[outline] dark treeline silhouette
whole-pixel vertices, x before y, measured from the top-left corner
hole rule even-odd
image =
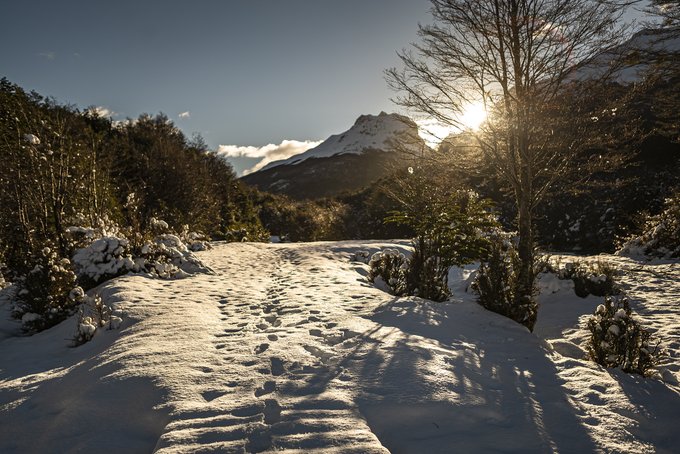
[[[93,226],[105,221],[136,232],[144,232],[153,217],[166,220],[177,232],[186,225],[213,238],[262,240],[266,237],[251,199],[250,190],[238,181],[230,165],[210,152],[200,136],[189,140],[165,115],[142,115],[138,119],[117,123],[99,115],[92,109],[82,112],[72,106],[60,104],[35,92],[28,92],[4,78],[0,82],[0,207],[0,261],[17,274],[25,272],[32,262],[30,258],[47,246],[56,248],[62,257],[69,257],[66,229],[73,225]]]

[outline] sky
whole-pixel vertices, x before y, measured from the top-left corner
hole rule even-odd
[[[115,120],[133,119],[144,113],[166,113],[188,137],[198,132],[211,148],[228,157],[238,174],[264,160],[287,157],[310,148],[333,134],[347,130],[359,115],[400,111],[389,99],[394,95],[386,85],[383,70],[400,64],[396,52],[417,40],[418,23],[429,23],[429,0],[195,0],[122,0],[4,1],[0,16],[0,75],[30,90],[82,108],[95,107]]]
[[[296,151],[349,128],[360,114],[398,111],[382,72],[399,63],[395,52],[415,41],[418,23],[429,21],[429,0],[321,0],[127,1],[72,0],[56,1],[4,1],[0,18],[0,75],[23,87],[83,108],[95,106],[116,120],[164,112],[189,136],[199,132],[213,150],[222,146],[236,154],[234,146],[248,146],[251,154],[262,154],[260,147],[280,145]],[[260,158],[231,161],[239,171],[254,164]]]

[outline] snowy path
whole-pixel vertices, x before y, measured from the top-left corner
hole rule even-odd
[[[107,301],[117,301],[128,315],[120,331],[102,331],[90,342],[76,349],[66,346],[73,331],[72,321],[34,337],[0,339],[0,452],[156,452],[165,453],[286,451],[432,453],[469,452],[671,452],[680,440],[675,427],[680,420],[679,387],[603,369],[580,357],[583,319],[600,300],[575,298],[572,292],[557,293],[544,299],[535,335],[503,317],[485,311],[458,288],[455,302],[435,303],[412,298],[395,298],[366,283],[366,265],[350,262],[349,255],[359,249],[394,247],[394,243],[341,242],[273,245],[253,244],[219,244],[199,257],[216,272],[168,282],[130,275],[107,283],[102,290]],[[652,299],[647,316],[678,345],[678,310]]]
[[[239,261],[231,261],[228,254],[208,257],[205,262],[217,272],[217,276],[205,276],[186,281],[188,285],[184,292],[173,289],[179,299],[189,299],[203,287],[214,299],[220,312],[220,324],[213,324],[210,331],[212,348],[203,364],[195,364],[201,386],[191,388],[197,390],[202,398],[189,403],[182,401],[174,403],[176,409],[157,447],[159,452],[236,450],[244,448],[248,451],[257,452],[271,448],[275,437],[277,449],[348,448],[356,452],[385,452],[353,404],[350,387],[341,385],[328,386],[334,375],[342,375],[335,367],[342,352],[354,346],[355,326],[346,320],[366,308],[361,302],[362,294],[339,299],[333,293],[344,293],[342,278],[324,271],[294,248],[266,248],[250,245],[231,245],[230,250],[238,249]],[[358,275],[348,277],[355,283]]]
[[[48,450],[79,452],[82,447],[102,445],[107,452],[146,452],[155,445],[157,452],[260,452],[271,448],[305,451],[318,448],[352,452],[386,452],[357,409],[350,375],[343,375],[342,359],[358,343],[358,334],[373,324],[358,315],[366,315],[386,297],[384,293],[367,285],[351,266],[346,254],[333,256],[327,246],[240,244],[219,244],[200,258],[217,273],[168,282],[129,275],[105,285],[106,300],[117,300],[130,317],[117,340],[114,332],[105,332],[78,349],[67,349],[65,340],[71,333],[66,326],[28,338],[8,339],[0,352],[0,452],[44,452]],[[36,409],[43,416],[38,423],[50,428],[49,433],[38,437],[20,428],[36,423]],[[127,424],[141,426],[136,440],[124,440],[120,434],[130,435]],[[105,429],[99,426],[109,412],[117,419]],[[102,391],[113,396],[108,401],[97,394],[97,383]],[[78,398],[52,399],[54,395],[76,394]],[[74,411],[82,412],[75,426],[72,421]],[[92,389],[83,396],[80,388]],[[337,270],[340,260],[345,270]]]
[[[677,321],[680,310],[680,262],[668,263],[644,264],[628,259],[616,257],[617,266],[624,271],[621,280],[625,290],[631,299],[631,307],[646,321],[646,325],[653,330],[658,337],[665,340],[665,344],[668,354],[662,364],[675,378],[667,377],[676,383],[680,383],[680,326]]]

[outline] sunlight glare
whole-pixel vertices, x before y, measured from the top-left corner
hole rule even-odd
[[[460,119],[462,125],[469,129],[478,130],[487,118],[486,110],[483,102],[479,101],[470,104],[465,108],[462,115]]]
[[[435,148],[446,138],[452,133],[456,132],[458,129],[439,123],[436,119],[431,118],[425,119],[417,120],[419,136],[425,141],[428,146]]]

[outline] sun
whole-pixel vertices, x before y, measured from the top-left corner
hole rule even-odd
[[[467,129],[478,130],[487,118],[487,114],[485,106],[483,102],[479,101],[466,105],[460,118],[461,125]]]
[[[458,126],[446,125],[433,118],[425,118],[416,120],[418,127],[420,136],[426,143],[430,147],[435,148],[445,139],[452,134],[457,134],[467,130],[477,131],[487,118],[487,112],[483,102],[479,101],[467,104],[462,113],[458,118]]]

